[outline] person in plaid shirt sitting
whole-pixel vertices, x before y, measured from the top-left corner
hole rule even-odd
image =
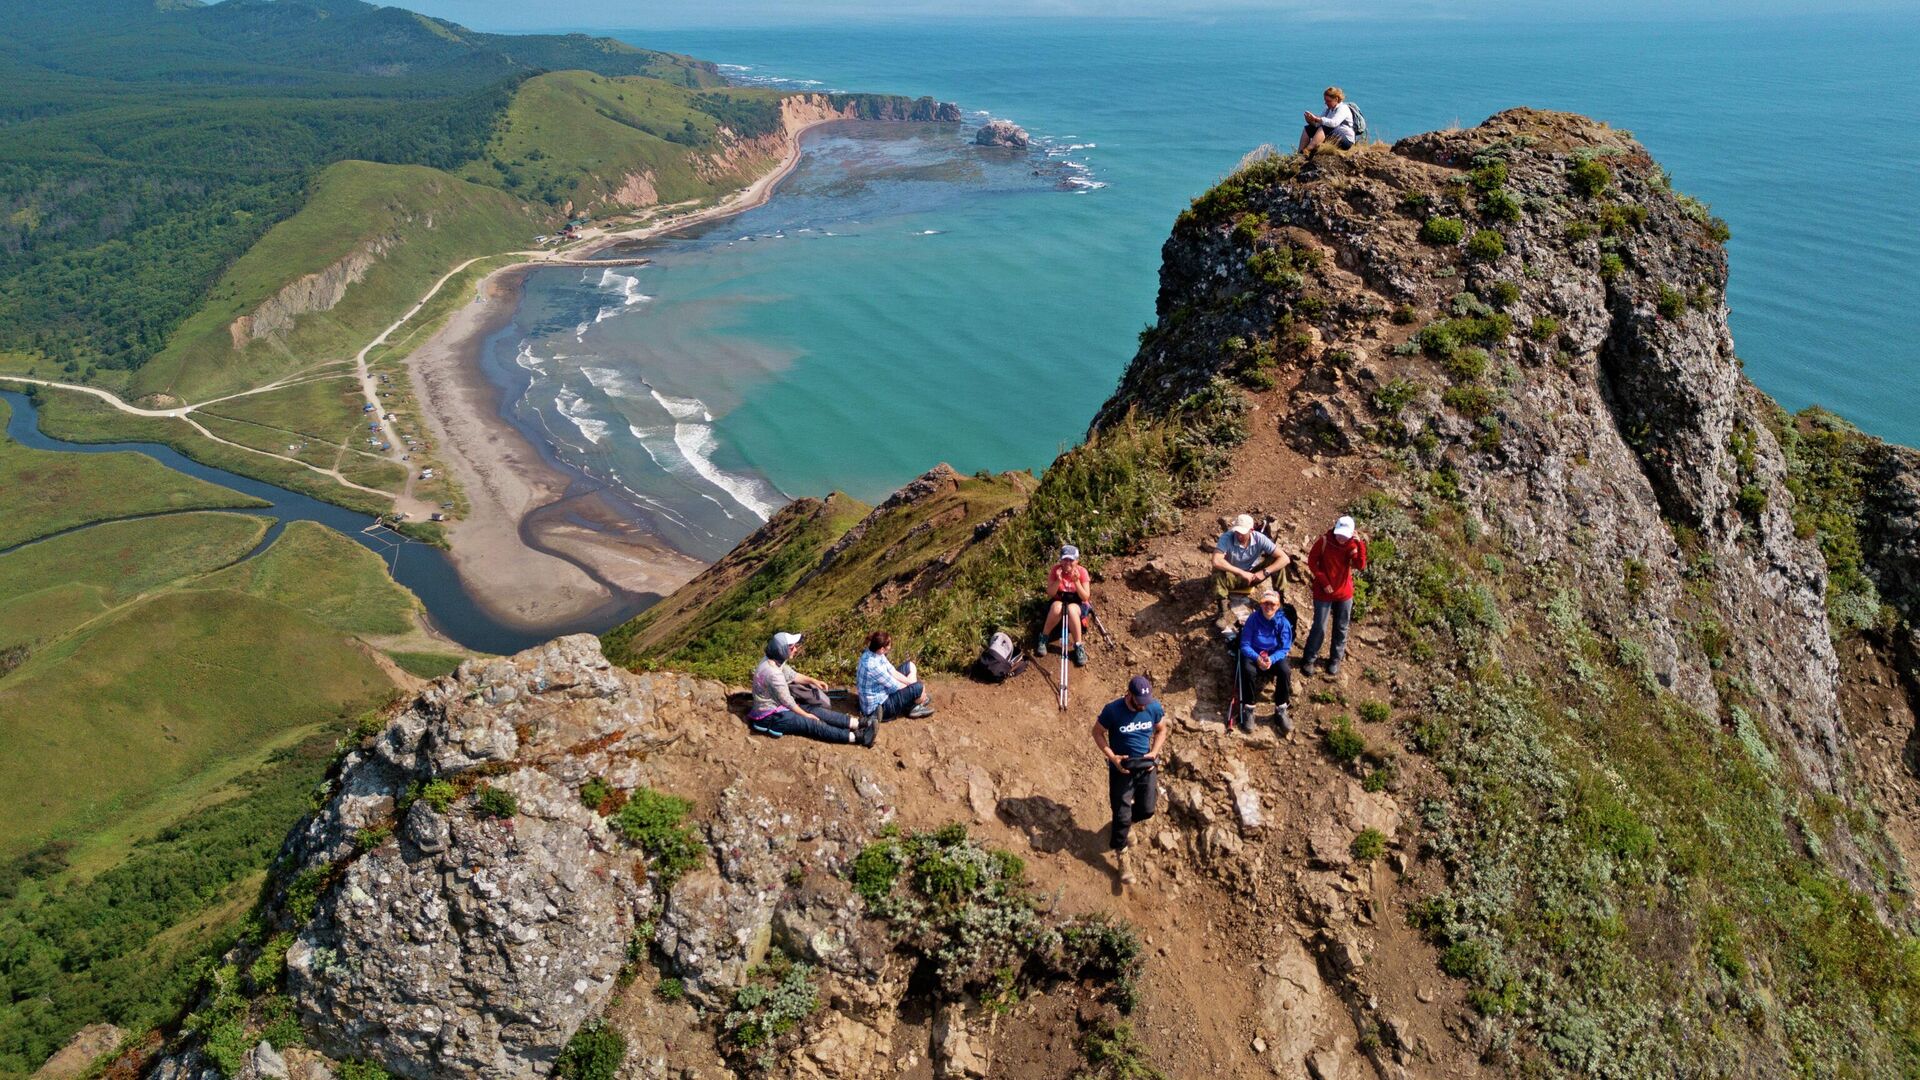
[[[889,721],[901,717],[920,718],[933,715],[935,709],[928,703],[926,685],[916,678],[915,664],[908,662],[904,671],[894,667],[887,655],[892,639],[886,630],[876,630],[869,636],[866,650],[860,656],[856,671],[856,687],[863,715]]]

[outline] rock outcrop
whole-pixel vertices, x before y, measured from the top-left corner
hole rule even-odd
[[[239,350],[262,338],[292,330],[299,316],[333,310],[344,298],[349,287],[361,281],[369,270],[399,242],[395,237],[375,237],[317,273],[305,275],[287,284],[260,304],[253,312],[235,319],[228,327],[233,349]]]
[[[975,135],[975,144],[981,146],[1019,149],[1029,147],[1030,137],[1024,129],[1010,121],[1002,119],[993,119],[984,124]]]
[[[1656,679],[1709,716],[1728,713],[1717,675],[1754,687],[1740,704],[1758,712],[1819,790],[1843,789],[1845,742],[1835,691],[1837,663],[1825,620],[1825,566],[1812,541],[1795,534],[1782,457],[1757,393],[1740,373],[1726,324],[1726,255],[1704,210],[1674,194],[1645,150],[1624,133],[1582,117],[1517,109],[1470,129],[1420,135],[1387,147],[1254,163],[1184,215],[1167,244],[1158,305],[1166,331],[1145,346],[1097,422],[1112,423],[1128,409],[1164,410],[1245,361],[1245,343],[1278,337],[1311,370],[1290,423],[1314,451],[1348,455],[1374,442],[1388,384],[1413,395],[1390,418],[1404,431],[1432,430],[1440,463],[1458,478],[1472,512],[1532,564],[1560,566],[1596,623],[1645,636]],[[1702,650],[1682,587],[1703,577],[1732,646],[1725,660]],[[1488,372],[1504,393],[1434,387],[1432,363],[1484,364],[1490,349],[1513,358],[1510,370]],[[1435,309],[1457,318],[1393,353],[1391,311]],[[1297,304],[1313,266],[1330,296]],[[1590,181],[1605,192],[1585,195],[1574,170],[1591,161]],[[1630,597],[1621,585],[1626,565],[1642,567]],[[1461,224],[1481,219],[1496,187],[1492,228]],[[1429,219],[1451,221],[1454,234],[1427,232]]]

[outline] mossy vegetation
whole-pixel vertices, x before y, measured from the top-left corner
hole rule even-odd
[[[1122,1012],[1133,1009],[1143,961],[1139,939],[1129,927],[1101,916],[1066,919],[1048,914],[1026,878],[1024,862],[1010,852],[983,847],[969,838],[964,825],[953,824],[934,831],[905,834],[891,829],[861,851],[850,867],[851,881],[873,915],[886,921],[898,945],[918,959],[917,977],[947,1000],[972,999],[990,1007],[1011,1004],[1029,991],[1065,980],[1088,980]]]
[[[1437,681],[1410,738],[1449,782],[1450,794],[1423,809],[1424,846],[1449,868],[1448,885],[1410,913],[1438,946],[1443,970],[1468,982],[1471,1004],[1496,1021],[1496,1051],[1523,1070],[1629,1076],[1748,1067],[1773,1055],[1779,1069],[1805,1075],[1895,1075],[1914,1069],[1920,1010],[1920,950],[1876,919],[1869,902],[1831,874],[1793,820],[1814,816],[1750,721],[1727,731],[1659,686],[1642,643],[1591,629],[1573,593],[1553,585],[1551,571],[1493,570],[1475,554],[1484,544],[1452,508],[1374,498],[1355,508],[1376,539],[1366,601],[1427,662],[1455,665],[1467,678]],[[1505,645],[1514,624],[1525,623],[1528,649]],[[1728,1002],[1740,1021],[1724,1024]]]

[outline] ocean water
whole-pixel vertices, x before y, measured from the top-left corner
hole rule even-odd
[[[1152,318],[1160,248],[1177,212],[1262,142],[1289,147],[1323,86],[1337,82],[1365,110],[1375,137],[1390,139],[1525,105],[1585,112],[1631,130],[1671,172],[1675,187],[1707,202],[1731,224],[1733,331],[1749,375],[1790,409],[1818,403],[1891,440],[1920,445],[1912,385],[1920,376],[1920,351],[1906,314],[1920,269],[1920,15],[1584,24],[1239,17],[1171,20],[976,20],[747,29],[619,31],[628,41],[714,59],[748,82],[934,96],[958,102],[973,124],[989,115],[1017,121],[1039,140],[1028,157],[973,150],[954,127],[835,127],[809,142],[803,166],[765,209],[646,249],[654,264],[634,270],[534,273],[520,317],[495,341],[490,366],[510,385],[519,423],[547,434],[558,457],[616,486],[672,543],[713,558],[787,497],[844,490],[871,501],[942,459],[963,470],[1040,467],[1080,437]]]

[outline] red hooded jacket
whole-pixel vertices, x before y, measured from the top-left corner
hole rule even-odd
[[[1354,595],[1353,570],[1367,568],[1368,560],[1366,542],[1358,537],[1343,539],[1329,531],[1316,539],[1309,552],[1308,561],[1311,574],[1313,599],[1318,602],[1351,600]]]

